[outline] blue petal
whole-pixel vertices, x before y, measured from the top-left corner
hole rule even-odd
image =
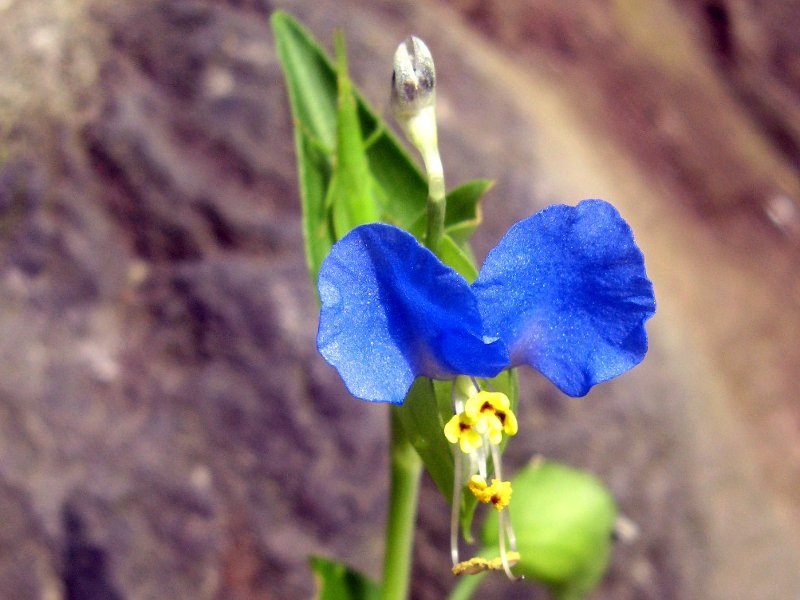
[[[572,396],[585,395],[593,385],[620,375],[640,362],[648,349],[644,322],[654,314],[655,302],[652,285],[646,275],[642,253],[635,244],[631,230],[613,206],[601,200],[587,200],[574,207],[552,206],[515,225],[489,254],[473,286],[488,334],[497,336],[508,344],[512,365],[528,364],[536,368],[564,392]]]
[[[349,391],[355,396],[365,400],[401,403],[416,376],[447,379],[459,374],[493,377],[508,365],[508,355],[504,344],[495,340],[485,340],[477,301],[466,281],[422,246],[409,234],[395,227],[376,223],[356,228],[334,245],[319,274],[318,287],[322,305],[317,340],[318,349],[324,358],[337,369]]]

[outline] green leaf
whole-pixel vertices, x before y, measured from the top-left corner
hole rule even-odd
[[[380,589],[376,584],[361,574],[335,561],[319,557],[311,557],[310,562],[311,567],[314,572],[318,590],[317,600],[377,600],[380,596]]]
[[[451,500],[453,488],[453,456],[450,445],[443,433],[445,423],[450,419],[448,413],[452,413],[449,396],[450,383],[432,382],[430,379],[420,377],[415,381],[403,403],[397,410],[404,429],[409,440],[423,460],[430,475],[448,502]]]
[[[450,234],[459,245],[463,247],[482,220],[479,202],[482,197],[494,184],[492,180],[477,179],[466,183],[452,190],[447,194],[446,201],[445,232]],[[425,234],[427,216],[425,212],[421,212],[408,230],[421,241]]]
[[[271,19],[278,55],[284,72],[294,124],[295,147],[297,155],[306,255],[312,282],[316,283],[316,278],[321,264],[335,240],[329,224],[329,212],[326,203],[333,170],[332,157],[336,141],[336,109],[337,87],[336,74],[321,48],[298,22],[286,13],[276,12]]]
[[[431,477],[448,503],[452,503],[454,482],[454,459],[453,448],[444,435],[444,426],[454,414],[451,395],[452,381],[432,381],[427,378],[417,378],[403,404],[397,410],[407,436],[421,458]],[[518,385],[516,373],[512,371],[505,371],[491,380],[478,379],[479,383],[483,389],[491,389],[505,393],[512,403],[512,409],[516,410],[518,402]],[[462,531],[467,542],[472,542],[471,525],[476,503],[474,496],[470,493],[460,493],[460,518]],[[501,450],[505,445],[505,438]]]
[[[513,571],[547,585],[558,600],[571,600],[583,598],[593,590],[606,570],[612,550],[612,533],[617,513],[616,505],[608,489],[591,474],[549,461],[534,461],[512,479],[513,493],[509,509],[521,558]],[[485,523],[482,538],[486,547],[496,547],[498,543],[497,514],[490,514]]]
[[[425,212],[427,199],[427,182],[419,168],[414,162],[385,123],[379,121],[365,104],[361,104],[363,116],[362,123],[364,134],[367,141],[367,155],[374,180],[381,190],[382,195],[385,199],[383,220],[406,230]]]
[[[357,106],[348,72],[344,36],[339,32],[335,38],[337,65],[338,97],[337,108],[336,152],[333,176],[327,202],[332,212],[335,236],[338,240],[353,228],[363,224],[378,221],[381,215],[371,190],[372,178],[366,158]]]
[[[479,202],[482,197],[494,184],[492,180],[478,179],[466,183],[451,191],[447,196],[447,206],[445,220],[445,231],[463,250],[482,219]]]
[[[478,271],[474,264],[473,259],[461,248],[457,244],[449,235],[445,234],[441,241],[439,249],[439,257],[443,262],[451,267],[464,277],[470,284],[474,281],[478,275]]]
[[[315,282],[321,264],[333,243],[353,227],[366,222],[382,220],[411,231],[420,239],[424,232],[427,196],[427,183],[421,171],[389,128],[364,101],[349,79],[343,44],[340,40],[336,68],[314,37],[288,13],[276,10],[271,19],[280,61],[284,72],[294,123],[307,260],[312,281]],[[491,185],[488,180],[475,180],[457,188],[448,195],[445,231],[458,248],[446,248],[446,261],[469,280],[474,279],[474,263],[467,242],[481,219],[478,201]]]
[[[335,71],[325,53],[310,33],[286,12],[276,11],[271,18],[271,22],[276,41],[278,53],[286,81],[290,103],[296,127],[304,129],[308,135],[316,139],[331,152],[335,144],[337,83]]]
[[[298,128],[295,132],[295,141],[298,157],[298,166],[303,213],[303,227],[307,264],[313,285],[315,284],[320,267],[335,241],[334,233],[329,223],[328,210],[326,203],[331,177],[331,167],[330,162],[310,136]]]
[[[355,99],[360,136],[349,139],[355,127],[350,100],[338,103],[341,77],[337,83],[337,70],[320,45],[307,30],[286,12],[276,11],[271,18],[279,57],[286,81],[294,124],[307,257],[312,281],[316,282],[319,267],[334,241],[343,234],[344,226],[340,225],[338,235],[326,230],[332,228],[331,205],[355,185],[357,196],[364,197],[360,186],[372,186],[371,197],[384,209],[380,219],[408,230],[426,208],[427,184],[420,170],[383,120],[377,116],[347,79],[344,97]],[[348,167],[344,182],[337,180],[331,191],[337,155],[355,167]],[[371,178],[363,179],[362,159],[353,156],[359,144],[363,146]],[[344,117],[347,123],[336,125]]]

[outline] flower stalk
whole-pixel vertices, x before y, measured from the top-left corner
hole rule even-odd
[[[408,595],[414,534],[418,500],[418,493],[422,464],[416,451],[408,440],[397,412],[399,408],[392,407],[390,414],[391,437],[390,442],[390,478],[389,503],[386,528],[383,581],[381,592],[381,600],[405,600]]]

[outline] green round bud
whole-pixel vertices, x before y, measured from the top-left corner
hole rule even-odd
[[[592,475],[554,462],[534,461],[512,479],[512,498],[508,508],[517,538],[517,544],[521,559],[513,569],[514,573],[545,583],[559,600],[582,598],[592,590],[605,572],[611,554],[612,538],[617,512],[617,507],[609,491]],[[484,526],[482,540],[487,547],[496,548],[498,543],[497,514],[490,514]]]

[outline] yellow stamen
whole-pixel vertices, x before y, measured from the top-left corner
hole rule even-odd
[[[471,492],[475,495],[478,500],[481,500],[482,495],[488,487],[488,486],[484,478],[478,475],[473,475],[470,479],[467,485]]]
[[[485,504],[492,503],[496,510],[501,511],[509,505],[512,492],[511,483],[497,479],[493,479],[491,485],[487,485],[485,480],[478,475],[472,476],[467,485],[477,500]]]
[[[510,407],[510,402],[507,396],[502,393],[483,390],[469,396],[466,402],[464,412],[474,423],[474,429],[481,434],[488,434],[491,444],[499,444],[502,440],[502,433],[511,436],[516,434],[518,430],[517,420]]]
[[[469,456],[470,477],[466,486],[477,500],[485,504],[492,504],[498,512],[500,535],[499,545],[500,557],[491,560],[481,557],[459,562],[458,529],[460,501],[456,501],[463,492],[463,481],[461,477],[462,458],[455,455],[454,476],[454,488],[451,518],[451,552],[454,575],[458,576],[502,569],[511,580],[521,579],[511,572],[511,567],[519,561],[514,533],[505,508],[509,506],[512,490],[511,483],[502,479],[501,451],[500,446],[504,435],[514,436],[518,429],[518,422],[511,409],[509,398],[503,393],[480,390],[476,381],[465,377],[459,377],[454,384],[452,392],[455,413],[444,427],[444,435],[452,445],[458,443],[462,452]],[[488,454],[491,456],[495,476],[490,485],[486,483]]]
[[[451,444],[459,443],[461,451],[466,454],[470,454],[477,448],[481,447],[483,442],[480,434],[475,430],[473,421],[463,412],[453,416],[444,427],[444,435]]]
[[[518,423],[516,417],[512,411],[508,410],[505,414],[505,419],[503,425],[504,432],[509,436],[513,436],[517,433],[518,429]]]
[[[463,561],[455,565],[452,569],[453,574],[456,576],[477,574],[484,571],[495,570],[504,570],[503,562],[501,558],[487,559],[480,557],[474,557],[466,561]],[[514,566],[519,560],[521,555],[517,552],[507,552],[507,558],[509,565]]]

